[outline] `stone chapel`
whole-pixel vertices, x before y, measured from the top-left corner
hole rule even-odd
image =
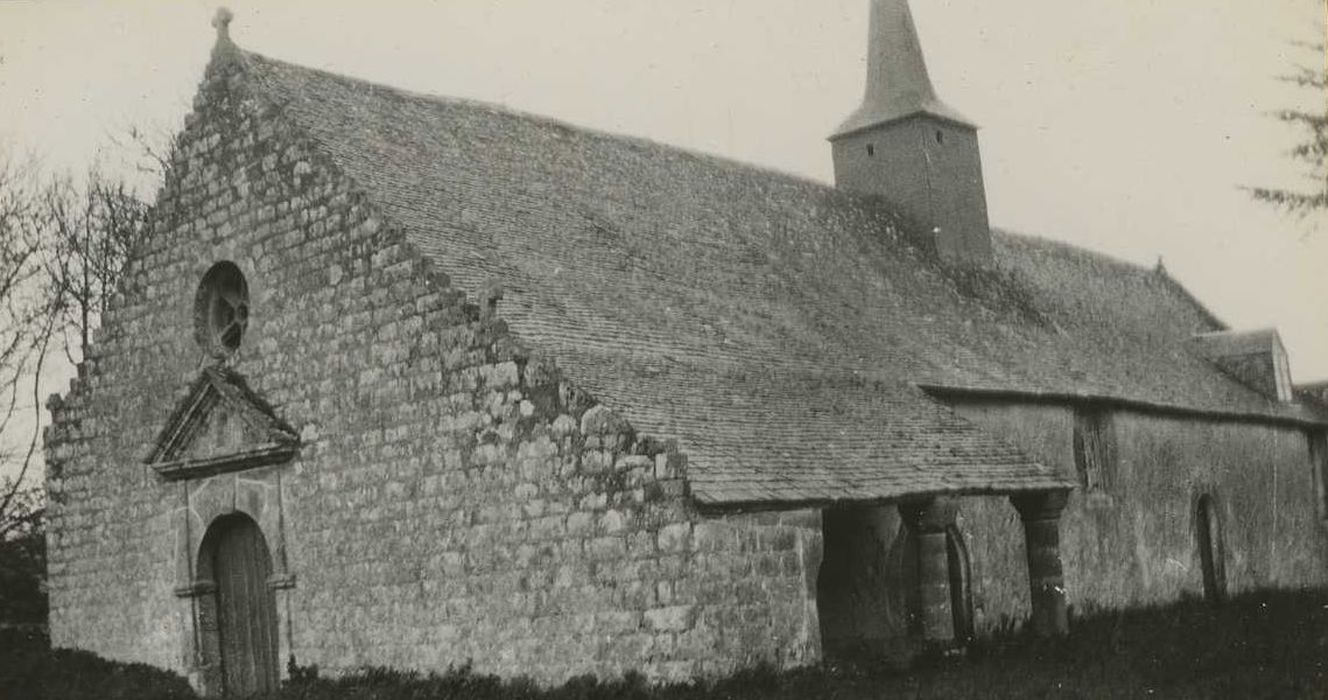
[[[764,661],[786,668],[836,657],[954,646],[1025,620],[1040,634],[1065,634],[1068,614],[1328,580],[1327,391],[1291,385],[1287,356],[1275,330],[1231,330],[1164,271],[989,227],[976,125],[936,97],[906,0],[872,0],[865,99],[830,137],[835,186],[475,102],[422,95],[283,62],[239,48],[219,12],[216,43],[153,209],[151,243],[137,253],[68,392],[48,400],[49,581],[52,643],[177,670],[210,695],[274,688],[290,663],[337,671],[371,664],[434,671],[471,660],[477,670],[555,683],[575,674],[638,671],[661,681],[722,674]]]

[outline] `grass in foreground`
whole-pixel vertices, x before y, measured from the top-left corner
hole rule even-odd
[[[1195,600],[1159,608],[1097,615],[1075,621],[1068,639],[1042,640],[1019,634],[982,642],[963,657],[927,659],[906,673],[868,665],[831,665],[785,672],[757,669],[714,682],[652,687],[637,676],[605,683],[589,677],[574,678],[558,688],[541,690],[525,679],[509,680],[473,673],[467,665],[444,674],[426,675],[375,668],[337,679],[321,678],[307,668],[273,697],[280,700],[422,700],[440,698],[543,700],[691,700],[705,698],[844,698],[909,697],[970,698],[1013,697],[1328,698],[1328,590],[1243,594],[1220,609]],[[129,698],[147,700],[195,697],[179,676],[145,666],[113,663],[84,652],[48,649],[40,640],[0,640],[0,698]]]

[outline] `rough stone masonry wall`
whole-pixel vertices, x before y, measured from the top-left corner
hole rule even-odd
[[[1080,488],[1073,491],[1061,522],[1061,549],[1069,604],[1081,612],[1170,602],[1186,595],[1204,594],[1195,522],[1196,503],[1200,493],[1214,496],[1226,549],[1225,566],[1229,592],[1259,588],[1322,585],[1328,578],[1328,531],[1318,514],[1315,485],[1306,434],[1299,429],[1227,420],[1174,417],[1118,409],[1113,416],[1118,463],[1107,493],[1086,496]],[[974,562],[975,604],[981,606],[980,626],[997,627],[1028,617],[1027,573],[1023,568],[1023,539],[1017,515],[1005,498],[965,498],[959,513]],[[956,410],[1077,480],[1072,445],[1074,410],[1064,406],[974,401],[957,404]]]
[[[813,600],[821,532],[815,513],[706,517],[693,510],[684,494],[685,457],[672,445],[636,435],[624,421],[561,380],[555,366],[520,349],[499,317],[465,301],[280,114],[279,107],[256,100],[244,87],[245,76],[224,54],[210,66],[154,210],[153,243],[135,259],[66,398],[52,402],[53,423],[47,434],[51,624],[53,643],[187,671],[192,619],[180,613],[174,552],[182,484],[164,484],[140,460],[207,356],[194,340],[194,298],[198,282],[214,262],[232,260],[248,278],[252,313],[245,340],[228,362],[302,437],[301,455],[281,469],[282,528],[288,572],[296,578],[283,617],[282,646],[299,662],[334,671],[370,664],[438,670],[473,659],[477,669],[553,681],[578,673],[616,674],[632,668],[669,680],[722,672],[763,658],[787,666],[820,654]]]

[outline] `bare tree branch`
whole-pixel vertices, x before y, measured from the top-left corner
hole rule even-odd
[[[34,413],[32,433],[18,475],[14,480],[13,486],[0,501],[0,522],[10,520],[11,517],[6,516],[12,503],[31,466],[41,432],[37,427],[40,423],[40,414],[42,407],[40,400],[40,383],[41,371],[52,334],[54,316],[50,316],[46,326],[42,329],[41,338],[36,354],[35,368],[32,374],[33,409]]]
[[[19,399],[29,378],[36,393],[40,362],[38,356],[44,354],[51,327],[50,308],[43,296],[41,257],[45,248],[44,227],[36,203],[38,189],[33,166],[14,162],[6,153],[0,153],[0,400],[4,408],[0,412],[0,445],[11,445],[16,427],[32,429],[17,480],[4,480],[0,493],[0,524],[7,524],[13,517],[21,515],[26,519],[28,500],[19,498],[34,455],[40,414],[36,412],[31,427],[14,421],[19,409]],[[0,453],[0,459],[8,461],[11,455]],[[14,508],[16,503],[24,504],[25,508]],[[14,529],[6,525],[4,532]]]
[[[146,238],[147,207],[122,178],[110,176],[94,166],[80,182],[66,174],[38,180],[34,168],[19,168],[0,151],[0,463],[17,467],[17,478],[0,480],[0,535],[34,522],[31,511],[41,505],[28,496],[30,476],[39,460],[42,411],[41,392],[43,376],[57,347],[73,365],[87,357],[92,334],[107,308],[108,297],[115,291],[129,258]]]

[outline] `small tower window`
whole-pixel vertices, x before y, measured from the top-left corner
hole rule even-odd
[[[869,157],[874,156],[875,152],[874,144],[868,143],[866,146],[866,152]]]
[[[944,133],[940,130],[935,130],[935,137],[936,141],[939,145],[944,143]]]
[[[221,262],[212,266],[204,276],[197,291],[194,309],[196,338],[204,350],[215,357],[225,357],[238,349],[244,336],[249,318],[249,295],[245,278],[237,266],[230,262]]]

